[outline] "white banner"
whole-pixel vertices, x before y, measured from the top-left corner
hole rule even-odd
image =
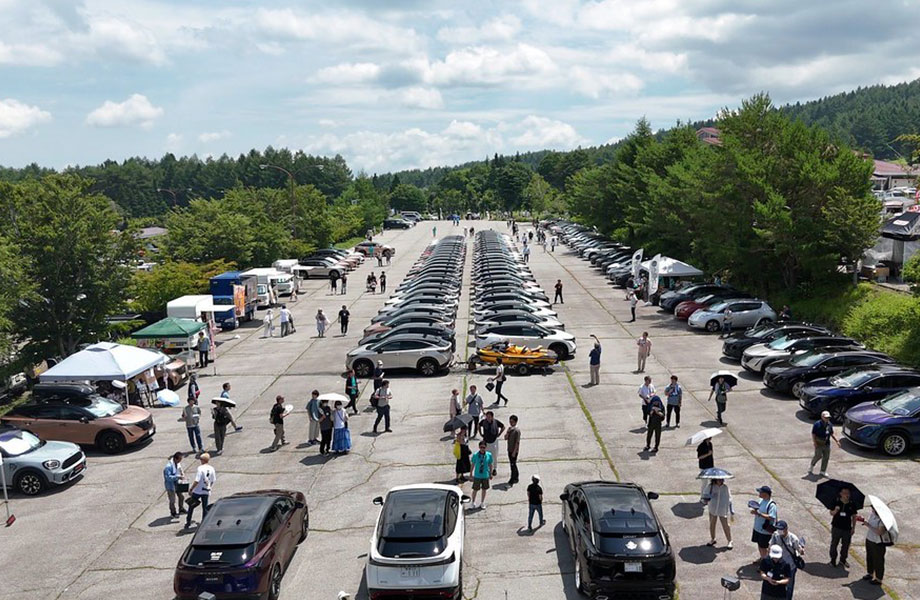
[[[632,256],[632,275],[634,280],[638,285],[639,272],[640,264],[642,260],[643,254],[643,249],[639,248]]]
[[[649,296],[657,292],[659,285],[659,278],[661,255],[660,253],[653,257],[649,266],[649,291],[648,289]]]

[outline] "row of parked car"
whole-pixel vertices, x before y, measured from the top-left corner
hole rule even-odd
[[[354,369],[357,377],[370,378],[380,362],[387,371],[410,369],[426,376],[432,376],[451,366],[456,348],[455,324],[461,290],[462,273],[465,257],[465,242],[462,236],[450,236],[429,245],[404,279],[366,329],[358,347],[346,355],[346,368]]]

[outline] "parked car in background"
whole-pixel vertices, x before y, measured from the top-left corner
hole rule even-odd
[[[396,218],[390,218],[383,221],[383,230],[396,229],[409,229],[415,224],[412,222],[404,219]]]
[[[745,350],[740,363],[746,370],[756,373],[763,373],[768,366],[776,361],[785,359],[794,355],[798,352],[820,348],[840,350],[851,349],[863,349],[862,345],[854,339],[831,335],[803,336],[794,332],[766,344],[756,344]]]
[[[855,406],[846,413],[842,431],[848,440],[862,447],[880,450],[890,456],[900,456],[913,446],[920,444],[920,389],[914,388],[893,395],[879,402],[869,402]]]
[[[774,362],[765,369],[763,382],[766,386],[778,392],[796,394],[801,386],[815,379],[832,377],[853,368],[894,363],[894,359],[883,353],[865,350],[853,350],[830,352],[823,348],[819,348],[798,353],[788,359]]]
[[[691,327],[712,332],[722,330],[724,314],[727,309],[732,309],[732,329],[752,327],[762,323],[776,321],[777,315],[767,302],[754,299],[737,299],[719,303],[693,313],[689,318],[688,323]]]
[[[675,317],[680,320],[688,320],[691,315],[698,310],[706,309],[714,305],[729,299],[733,300],[735,299],[750,298],[749,294],[733,290],[720,292],[717,292],[700,297],[694,300],[689,300],[679,303],[674,309]]]
[[[357,244],[353,249],[367,257],[375,256],[378,253],[390,252],[390,256],[395,256],[396,250],[394,247],[374,241],[364,241]]]
[[[0,466],[3,470],[6,484],[24,495],[36,495],[50,487],[64,484],[72,481],[84,474],[86,467],[86,458],[80,447],[73,443],[61,441],[46,441],[29,432],[12,426],[0,425]]]
[[[187,380],[189,376],[189,372],[187,364],[184,360],[175,356],[168,355],[158,350],[149,348],[147,349],[163,356],[165,360],[163,364],[155,368],[155,372],[158,378],[165,378],[168,389],[174,390],[182,386]]]
[[[530,323],[511,322],[498,324],[484,327],[476,333],[476,348],[485,348],[496,343],[506,341],[512,344],[533,348],[537,346],[541,346],[555,352],[561,361],[573,358],[576,353],[576,347],[575,336],[562,330],[551,329]]]
[[[814,416],[826,410],[830,412],[833,422],[842,423],[848,410],[858,404],[865,402],[873,402],[910,388],[920,386],[920,372],[897,365],[878,365],[880,366],[855,368],[832,377],[815,380],[801,387],[797,395],[800,406]]]
[[[177,598],[184,600],[198,599],[203,592],[211,593],[217,598],[263,598],[267,600],[278,600],[285,571],[299,544],[307,538],[309,527],[309,514],[303,493],[278,489],[234,494],[217,500],[203,519],[190,543],[181,556],[175,570],[173,587]]]
[[[661,295],[659,302],[660,308],[673,312],[674,308],[681,302],[688,300],[692,300],[716,292],[722,292],[731,287],[718,284],[694,284],[679,289],[666,292]]]
[[[767,322],[742,332],[733,334],[724,340],[723,347],[723,356],[740,360],[745,349],[755,344],[771,342],[781,337],[791,335],[804,337],[808,335],[832,335],[831,331],[821,326],[804,323],[784,321],[780,322]]]
[[[367,378],[371,376],[378,360],[382,360],[386,370],[405,369],[413,369],[426,376],[432,376],[449,367],[453,360],[452,343],[441,338],[425,338],[409,335],[400,335],[378,342],[361,346],[349,352],[346,357],[346,369],[353,368],[358,377]]]

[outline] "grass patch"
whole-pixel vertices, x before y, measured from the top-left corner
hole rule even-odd
[[[596,441],[602,452],[604,458],[608,464],[618,482],[621,480],[620,476],[609,454],[608,450],[595,422],[574,381],[570,370],[563,364],[563,369],[572,390],[580,406],[582,411],[592,430]]]
[[[364,240],[366,238],[363,236],[355,236],[334,244],[334,247],[340,249],[348,249],[353,247]]]

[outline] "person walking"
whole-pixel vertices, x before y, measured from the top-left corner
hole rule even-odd
[[[379,247],[377,249],[374,254],[377,260],[377,266],[379,267],[383,267],[383,254]]]
[[[551,252],[554,252],[557,244],[557,236],[553,235],[550,240]]]
[[[714,459],[713,446],[711,438],[707,438],[697,446],[698,467],[701,471],[714,467]],[[706,479],[701,479],[701,491],[700,502],[705,504],[705,494],[708,487],[708,483]]]
[[[197,373],[193,372],[189,376],[189,382],[187,388],[187,397],[190,399],[197,399],[200,395],[200,387],[198,383],[198,378]]]
[[[649,451],[653,434],[655,438],[655,445],[651,452],[656,454],[659,449],[662,427],[662,423],[665,417],[665,408],[661,398],[657,395],[653,395],[650,399],[648,405],[648,425],[646,435],[646,445],[644,449],[647,453]]]
[[[374,295],[376,292],[377,281],[376,276],[373,272],[368,274],[366,281],[366,291]]]
[[[539,515],[539,522],[538,527],[542,527],[545,523],[542,506],[543,496],[543,490],[540,484],[540,476],[536,474],[532,475],[531,484],[527,486],[528,506],[528,520],[527,527],[529,532],[533,531],[532,521],[535,514]]]
[[[727,394],[731,391],[731,387],[725,380],[724,376],[719,376],[716,382],[712,387],[708,400],[711,401],[715,397],[717,409],[717,420],[719,425],[725,425],[722,416],[726,410],[727,404]]]
[[[489,488],[493,470],[493,457],[491,453],[486,450],[487,445],[485,441],[479,441],[479,451],[471,456],[471,463],[472,489],[473,491],[471,500],[472,508],[480,508],[484,510],[486,507],[486,494]],[[482,491],[481,503],[477,506],[476,499],[478,491]]]
[[[198,338],[196,347],[198,351],[198,368],[205,368],[209,363],[210,341],[204,332],[200,332]]]
[[[184,507],[184,492],[177,490],[181,482],[187,491],[188,485],[185,481],[185,475],[181,463],[183,456],[183,452],[175,452],[168,461],[163,471],[164,479],[164,485],[168,499],[170,514],[172,518],[176,518],[181,514],[187,513]]]
[[[652,378],[649,376],[645,376],[643,385],[639,387],[638,394],[641,400],[641,405],[643,422],[647,424],[648,423],[649,409],[649,404],[651,399],[657,391],[652,383]]]
[[[814,452],[807,475],[813,475],[814,466],[821,460],[820,477],[829,477],[827,470],[831,449],[830,444],[832,439],[840,448],[840,442],[834,432],[834,428],[830,420],[830,412],[826,411],[822,411],[820,419],[813,424],[811,435],[814,447]]]
[[[187,405],[183,409],[182,413],[178,421],[184,422],[187,429],[187,434],[193,453],[196,452],[196,443],[198,453],[204,453],[199,423],[201,414],[201,410],[197,404],[197,399],[190,396],[187,400]]]
[[[390,248],[386,248],[385,250],[384,248],[383,254],[385,261],[386,266],[390,266],[393,252]]]
[[[329,322],[327,318],[322,309],[318,309],[316,316],[315,315],[317,333],[319,338],[323,338],[325,336],[325,332]]]
[[[383,419],[386,432],[392,432],[390,425],[390,400],[393,398],[389,388],[390,383],[389,380],[383,380],[381,386],[374,393],[376,400],[376,407],[377,417],[374,423],[373,430],[375,434],[378,432],[378,426]]]
[[[222,384],[222,390],[220,394],[220,398],[230,400],[230,394],[231,386],[230,382],[226,382]],[[237,425],[229,406],[226,406],[227,412],[230,416],[230,423],[234,428],[235,431],[240,431],[244,427]]]
[[[339,274],[337,270],[332,270],[329,274],[330,291],[334,296],[337,292]]]
[[[647,358],[651,355],[652,344],[647,331],[644,331],[636,343],[637,347],[637,356],[638,360],[637,369],[639,373],[644,372]]]
[[[769,550],[769,557],[765,548],[764,558],[757,561],[759,563],[758,572],[762,580],[761,596],[761,600],[770,600],[776,598],[786,598],[786,587],[790,580],[789,565],[782,560],[782,548],[779,546],[772,546]]]
[[[723,479],[711,479],[707,485],[703,503],[707,507],[709,515],[709,523],[710,541],[706,545],[714,547],[716,543],[716,522],[719,521],[727,541],[727,548],[732,550],[733,546],[731,527],[729,520],[733,513],[731,492]]]
[[[531,250],[529,245],[527,245],[525,241],[525,244],[522,252],[523,258],[524,264],[528,264]]]
[[[311,397],[306,406],[306,410],[308,417],[308,436],[307,445],[311,446],[319,443],[321,413],[318,389],[311,392]]]
[[[497,475],[497,465],[499,453],[499,439],[505,429],[505,425],[501,422],[494,418],[494,411],[487,411],[485,414],[485,419],[479,423],[479,432],[493,458],[492,476]]]
[[[213,467],[209,465],[210,457],[209,453],[203,453],[199,458],[201,464],[197,468],[189,499],[187,501],[188,507],[186,516],[185,529],[190,529],[195,508],[201,503],[202,508],[202,521],[210,509],[209,500],[210,495],[216,482],[216,473]]]
[[[590,386],[594,386],[599,385],[599,375],[600,361],[602,349],[598,338],[592,333],[590,337],[595,341],[589,354]]]
[[[340,283],[340,294],[344,296],[347,292],[347,272],[343,271],[341,276]]]
[[[385,373],[382,360],[378,360],[377,365],[374,370],[373,375],[373,387],[375,393],[382,384]]]
[[[726,307],[723,313],[722,327],[719,339],[724,338],[731,334],[733,323],[733,314],[730,307]]]
[[[631,314],[631,318],[629,322],[636,322],[636,308],[638,304],[638,296],[635,290],[630,290],[627,294],[627,300],[628,298]]]
[[[343,305],[338,313],[338,320],[340,324],[340,332],[343,337],[347,334],[349,324],[350,316],[350,311],[348,310],[346,305]]]
[[[839,565],[845,568],[849,568],[848,558],[849,550],[857,520],[857,510],[851,499],[851,489],[844,487],[839,490],[838,498],[830,512],[832,517],[831,532],[831,540],[829,552],[831,566],[836,568],[838,557],[838,544],[839,546]]]
[[[274,316],[272,308],[268,308],[263,318],[263,334],[261,337],[265,338],[269,337],[273,337],[274,325]]]
[[[770,539],[777,520],[778,513],[776,504],[772,499],[772,488],[766,484],[756,489],[760,498],[760,502],[757,508],[752,508],[751,513],[754,517],[753,531],[751,541],[757,545],[760,556],[758,560],[762,560],[766,558],[770,544]],[[768,523],[770,526],[770,531],[765,527]]]
[[[381,272],[379,279],[380,291],[381,295],[386,293],[387,278],[385,272]]]
[[[344,409],[341,401],[335,401],[332,413],[333,426],[332,451],[338,454],[348,454],[352,446],[347,414]]]
[[[497,364],[494,377],[489,379],[490,382],[494,382],[496,398],[494,406],[498,406],[503,399],[506,407],[509,399],[503,395],[502,390],[503,385],[506,379],[505,373],[505,369],[502,358],[498,357],[496,360]]]
[[[519,453],[521,433],[517,426],[518,422],[518,417],[512,414],[509,418],[509,426],[505,433],[504,438],[506,442],[510,471],[510,478],[508,482],[509,487],[519,482],[519,473],[517,465],[517,461]]]
[[[805,546],[799,537],[789,531],[787,521],[779,520],[775,524],[776,531],[772,534],[770,542],[771,548],[775,546],[780,546],[783,552],[782,561],[786,563],[789,568],[789,581],[786,586],[786,600],[793,600],[794,589],[796,573],[800,565],[804,566],[804,562]]]
[[[470,385],[470,392],[465,399],[465,403],[467,406],[468,413],[473,419],[470,425],[470,435],[471,439],[476,437],[479,429],[479,423],[484,407],[484,402],[480,394],[478,394],[476,385]]]
[[[286,305],[281,305],[279,313],[281,334],[280,334],[282,338],[290,334],[290,322],[291,312],[287,309]]]
[[[349,398],[349,402],[345,407],[346,412],[350,407],[353,411],[353,414],[358,414],[358,410],[356,404],[359,394],[359,387],[356,375],[353,369],[349,368],[346,374],[345,387],[345,395]]]
[[[218,401],[212,408],[212,417],[214,428],[214,434],[216,450],[214,454],[218,455],[222,454],[228,426],[233,420],[232,416],[226,404]]]
[[[470,460],[471,455],[471,451],[468,444],[468,431],[466,427],[462,427],[455,436],[454,447],[454,456],[456,461],[455,468],[456,482],[458,485],[466,481],[466,476],[471,472],[472,468]]]
[[[451,393],[449,401],[449,422],[453,421],[458,415],[462,414],[462,407],[459,390],[455,388],[451,390]],[[456,428],[451,432],[456,434]]]
[[[885,565],[886,544],[891,540],[886,528],[874,508],[870,507],[870,515],[866,520],[861,517],[857,519],[863,526],[867,527],[866,536],[866,562],[867,574],[861,579],[866,580],[875,585],[881,586],[884,577]]]
[[[677,375],[671,375],[670,379],[670,383],[664,390],[667,399],[666,414],[666,427],[670,428],[671,424],[671,416],[673,411],[675,417],[675,424],[676,428],[680,428],[680,413],[682,402],[682,396],[683,390],[679,383]]]
[[[557,279],[557,281],[554,286],[554,297],[553,304],[558,303],[564,304],[563,293],[563,285],[561,279]]]
[[[334,425],[333,414],[328,400],[320,400],[318,406],[319,414],[318,427],[321,438],[319,444],[319,451],[320,455],[325,455],[330,452],[333,435]]]
[[[285,411],[284,402],[284,397],[280,395],[276,395],[275,404],[271,407],[270,416],[270,421],[273,426],[274,434],[274,438],[269,451],[276,451],[279,447],[288,444],[285,438],[284,421],[288,413]]]

